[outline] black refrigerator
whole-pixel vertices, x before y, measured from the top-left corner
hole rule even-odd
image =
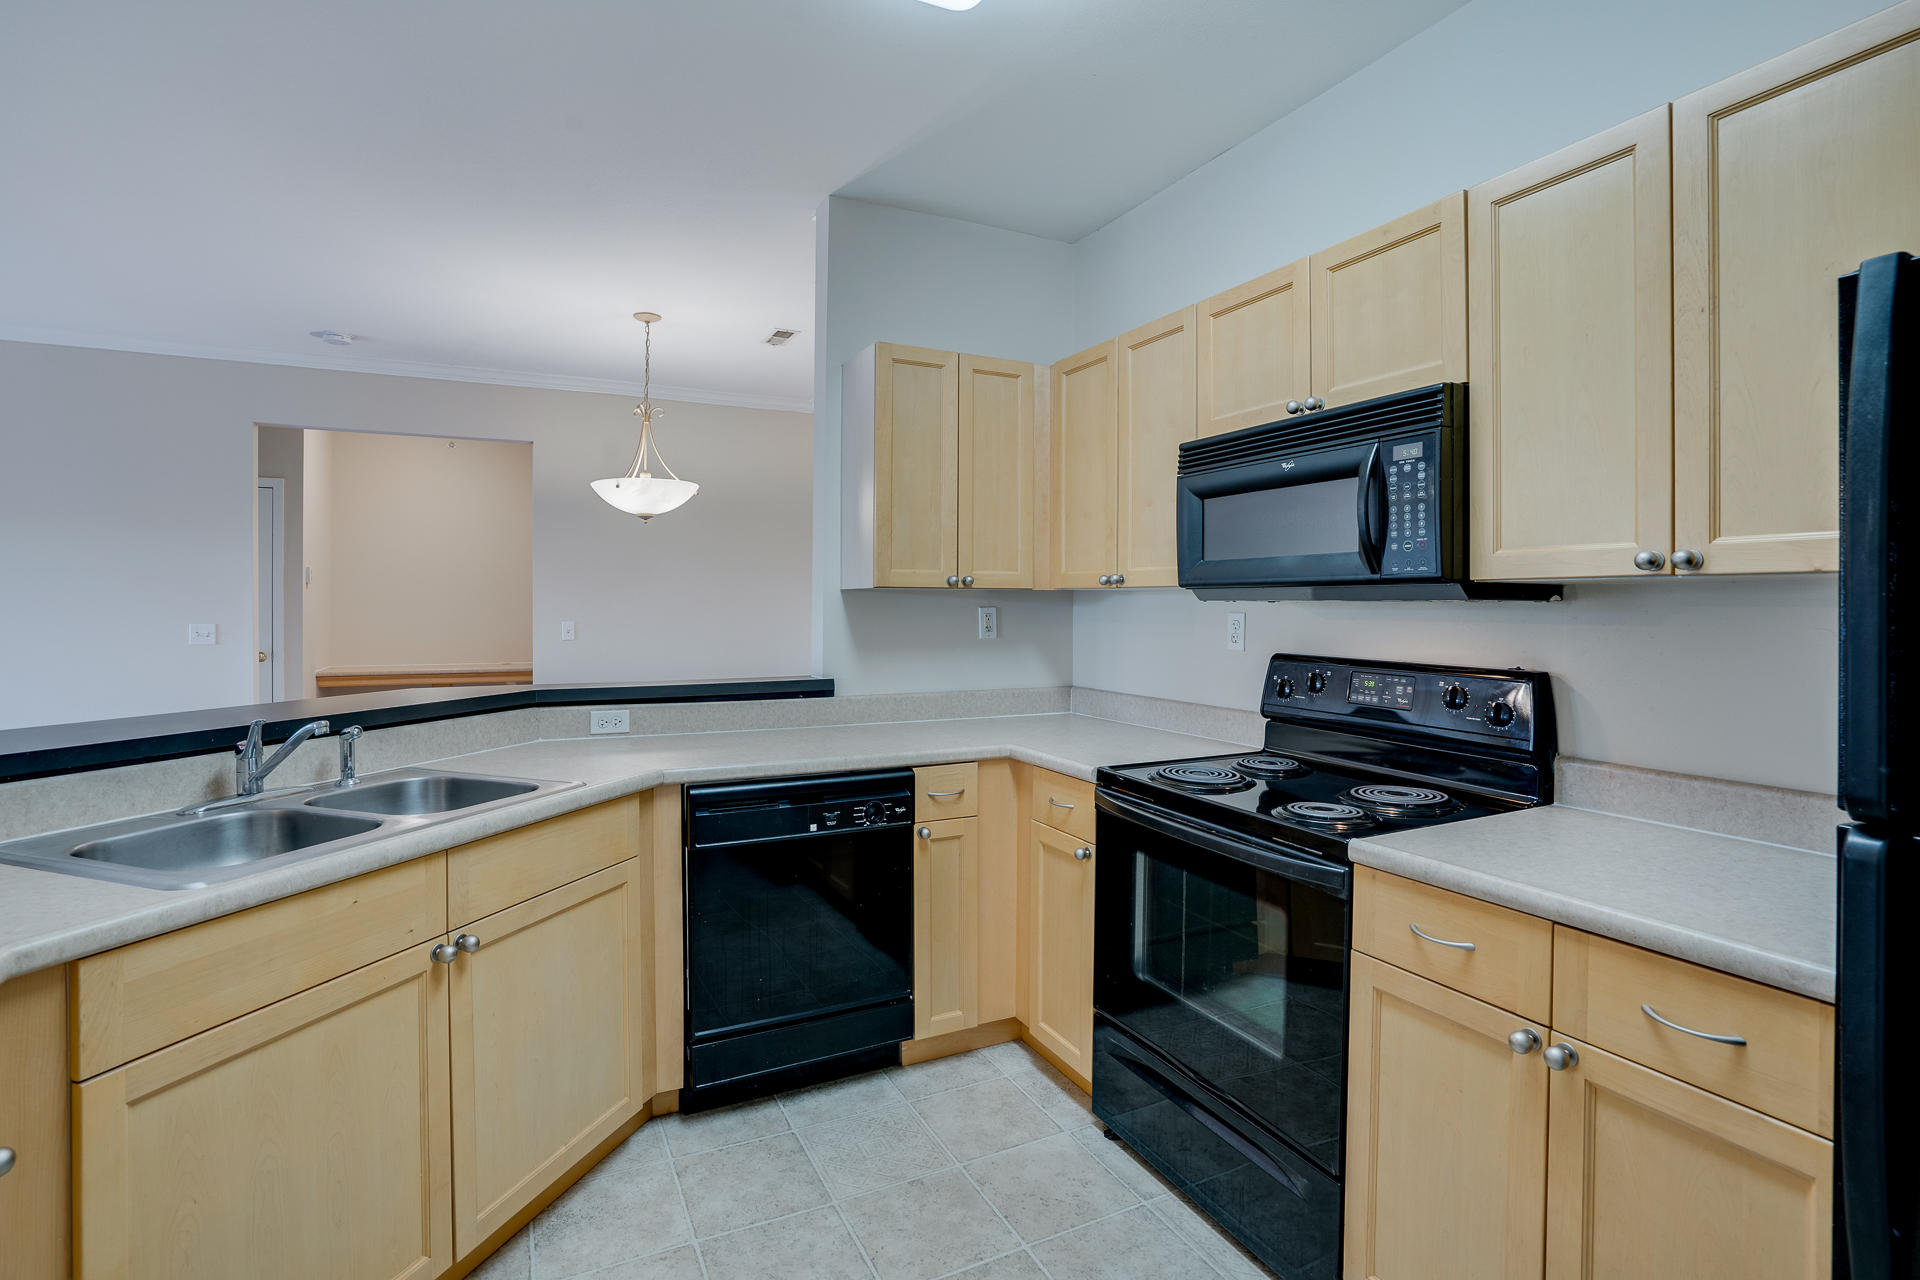
[[[1916,1118],[1915,1025],[1920,927],[1920,806],[1915,803],[1914,739],[1920,735],[1920,635],[1920,549],[1909,491],[1920,456],[1920,259],[1901,253],[1871,259],[1840,282],[1841,504],[1839,794],[1851,822],[1839,830],[1835,1275],[1850,1280],[1911,1280],[1920,1275]]]

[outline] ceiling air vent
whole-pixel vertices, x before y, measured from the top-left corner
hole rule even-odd
[[[768,345],[777,347],[783,345],[798,334],[799,330],[786,329],[775,329],[764,341]]]

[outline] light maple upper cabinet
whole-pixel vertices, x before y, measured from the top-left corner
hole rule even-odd
[[[1117,342],[1110,340],[1053,364],[1051,372],[1047,549],[1049,557],[1047,585],[1061,590],[1106,586],[1117,567]]]
[[[980,845],[978,817],[961,817],[920,824],[915,829],[913,890],[914,930],[914,1039],[922,1039],[971,1028],[979,1023]]]
[[[971,586],[1028,587],[1033,585],[1034,410],[1036,371],[1028,364],[879,342],[843,368],[842,501],[842,587],[934,588]]]
[[[1469,194],[1472,572],[1479,579],[1567,579],[1665,571],[1672,544],[1672,373],[1668,107],[1663,108],[1474,188]]]
[[[1028,1034],[1084,1086],[1091,1078],[1094,960],[1093,944],[1095,871],[1093,845],[1035,820],[1029,823],[1028,847],[1034,929],[1031,950]]]
[[[1345,1253],[1348,1280],[1538,1280],[1543,1243],[1549,1083],[1537,1053],[1515,1054],[1508,1037],[1520,1032],[1544,1038],[1547,1028],[1357,952],[1352,955]]]
[[[1196,307],[1191,306],[1121,336],[1117,341],[1116,414],[1118,443],[1115,572],[1125,586],[1177,586],[1176,486],[1179,444],[1196,438]]]
[[[1819,1280],[1831,1274],[1833,1147],[1823,1139],[1611,1054],[1576,1042],[1568,1044],[1578,1060],[1551,1075],[1545,1280],[1628,1280],[1656,1276],[1767,1280]]]
[[[1920,12],[1920,3],[1909,0],[1674,103],[1675,547],[1699,556],[1699,571],[1711,574],[1837,569],[1837,279],[1870,256],[1920,250]]]
[[[1311,315],[1308,300],[1308,261],[1301,260],[1210,298],[1196,307],[1197,371],[1197,435],[1206,436],[1275,421],[1287,415],[1286,402],[1306,399],[1311,385],[1310,348]]]
[[[448,966],[450,986],[455,1235],[457,1252],[466,1255],[635,1114],[648,1097],[645,1041],[651,912],[641,860],[627,860],[458,928],[455,958]]]
[[[1468,375],[1465,193],[1460,192],[1309,257],[1312,395],[1330,407],[1444,381],[1464,381]]]
[[[423,943],[85,1081],[76,1087],[75,1276],[82,1280],[247,1280],[262,1276],[432,1280],[452,1264],[447,972]]]
[[[959,361],[958,572],[965,587],[1030,588],[1034,585],[1033,535],[1035,366],[1028,363],[961,354]]]

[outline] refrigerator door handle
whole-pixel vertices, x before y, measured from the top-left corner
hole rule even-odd
[[[1886,1063],[1886,903],[1888,842],[1853,827],[1839,832],[1839,940],[1836,988],[1836,1074],[1837,1080],[1836,1159],[1847,1266],[1834,1272],[1851,1280],[1902,1280],[1894,1270],[1894,1230],[1890,1200]]]

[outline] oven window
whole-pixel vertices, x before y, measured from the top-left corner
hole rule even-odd
[[[1096,1008],[1197,1078],[1241,1105],[1282,1139],[1330,1172],[1338,1173],[1345,1060],[1345,977],[1348,935],[1347,902],[1323,889],[1176,841],[1102,813],[1101,856],[1109,859],[1098,884]]]
[[[1202,560],[1221,561],[1357,553],[1359,546],[1357,507],[1360,480],[1351,476],[1332,480],[1207,497],[1202,500]]]

